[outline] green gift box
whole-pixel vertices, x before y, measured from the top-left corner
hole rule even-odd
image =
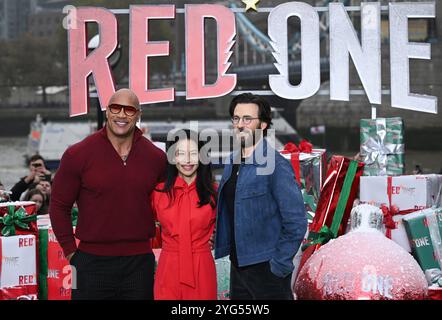
[[[389,175],[401,175],[405,173],[404,156],[404,139],[403,120],[399,117],[394,118],[360,119],[360,154],[365,164],[364,171],[364,175],[368,176]]]
[[[217,300],[230,300],[230,261],[229,256],[218,259],[216,259],[215,262],[217,277]]]
[[[403,220],[404,224],[410,243],[413,255],[421,267],[424,271],[430,269],[441,267],[441,246],[440,235],[442,232],[442,210],[431,208],[429,209],[421,210],[408,215]]]

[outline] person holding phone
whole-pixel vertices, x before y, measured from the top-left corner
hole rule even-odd
[[[41,180],[44,180],[51,176],[51,172],[47,169],[45,165],[44,158],[40,155],[37,154],[32,156],[29,160],[29,172],[27,176],[21,178],[12,188],[10,197],[11,201],[19,201],[23,193],[31,189],[35,188],[35,186],[39,184]]]
[[[51,193],[52,185],[51,187],[52,180],[52,176],[50,175],[43,175],[45,176],[41,177],[39,183],[34,187],[37,189],[41,191],[44,195],[44,202],[41,209],[42,214],[47,214],[49,209]]]

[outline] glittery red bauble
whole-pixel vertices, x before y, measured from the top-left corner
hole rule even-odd
[[[399,245],[385,237],[381,232],[371,228],[371,230],[351,232],[327,243],[311,256],[300,272],[295,285],[295,292],[298,299],[327,300],[354,300],[367,299],[378,300],[382,299],[401,300],[410,300],[425,299],[427,295],[427,283],[423,272],[413,257]]]

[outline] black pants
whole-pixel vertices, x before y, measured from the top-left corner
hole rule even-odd
[[[230,299],[233,300],[293,300],[293,294],[291,288],[291,274],[283,278],[278,277],[271,272],[269,261],[265,262],[243,267],[236,267],[231,263],[230,282]]]
[[[155,259],[153,253],[131,256],[99,256],[77,251],[71,259],[71,264],[77,269],[72,273],[73,281],[72,300],[113,300],[117,299],[128,300],[153,300],[153,284]]]

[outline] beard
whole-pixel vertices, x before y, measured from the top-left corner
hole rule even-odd
[[[260,140],[263,135],[263,130],[259,128],[251,129],[247,128],[243,128],[241,129],[237,129],[236,136],[237,141],[240,145],[242,149],[255,146],[258,141]]]

